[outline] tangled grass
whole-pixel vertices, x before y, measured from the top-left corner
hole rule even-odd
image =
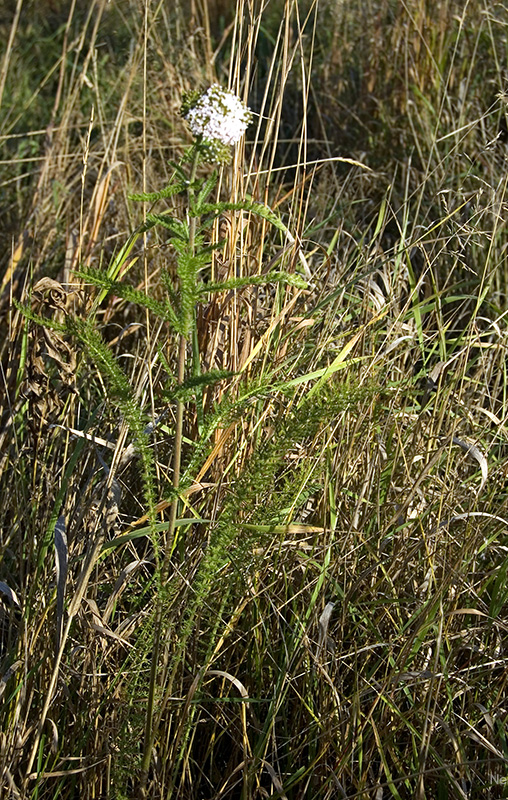
[[[506,63],[508,14],[505,6],[485,1],[325,2],[150,3],[146,0],[93,0],[87,5],[16,0],[0,11],[1,272],[0,517],[0,773],[4,798],[308,798],[507,798],[507,693],[507,403]],[[132,235],[151,208],[128,200],[131,193],[161,190],[190,137],[179,112],[183,92],[218,82],[245,97],[257,116],[248,138],[221,173],[217,200],[237,203],[247,197],[269,205],[285,223],[286,235],[250,213],[233,209],[216,220],[210,235],[213,259],[202,279],[212,284],[284,271],[305,277],[306,287],[248,284],[210,295],[197,309],[193,347],[202,372],[215,371],[215,383],[191,383],[178,395],[178,339],[153,311],[164,294],[163,275],[176,268],[176,255],[162,234]],[[174,537],[168,542],[168,518],[175,499],[173,480],[176,409],[184,403],[182,473]],[[131,300],[85,282],[85,271],[115,269]],[[166,207],[183,220],[186,210],[183,195],[174,195]],[[135,289],[151,298],[152,309],[135,301]],[[154,469],[148,484],[142,465],[148,458]]]

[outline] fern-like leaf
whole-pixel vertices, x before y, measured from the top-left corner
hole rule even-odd
[[[156,202],[161,199],[169,198],[183,191],[187,188],[186,184],[182,181],[171,184],[158,192],[142,193],[129,194],[129,199],[133,201],[146,202]]]
[[[211,175],[203,184],[198,194],[194,207],[197,211],[205,202],[208,196],[210,195],[217,183],[217,172],[214,170]],[[200,216],[199,210],[196,216]],[[193,213],[192,216],[195,216]]]
[[[152,223],[152,225],[159,225],[165,228],[171,232],[173,236],[185,242],[188,241],[189,232],[186,223],[168,214],[161,214],[149,213],[147,216],[147,222]]]
[[[293,286],[300,289],[306,288],[307,283],[300,275],[291,273],[281,272],[270,272],[265,275],[248,276],[235,278],[221,282],[202,284],[199,287],[199,296],[202,297],[203,295],[233,290],[249,286],[261,286],[269,284],[284,284]]]
[[[245,210],[257,214],[268,221],[279,230],[285,233],[287,232],[286,226],[268,206],[258,202],[247,199],[243,201],[233,203],[227,202],[223,202],[215,204],[211,204],[203,203],[199,208],[198,213],[191,215],[198,216],[205,214],[211,214],[216,217],[225,211],[240,210]]]
[[[121,282],[109,279],[102,273],[98,270],[89,269],[91,270],[75,271],[74,274],[83,280],[118,296],[129,302],[144,307],[159,317],[172,323],[176,320],[176,315],[169,302],[161,302],[128,284]]]
[[[210,370],[208,372],[188,378],[185,382],[179,385],[175,385],[162,393],[164,398],[168,403],[178,399],[183,402],[190,400],[195,396],[196,390],[215,385],[220,382],[234,377],[237,373],[227,370]]]

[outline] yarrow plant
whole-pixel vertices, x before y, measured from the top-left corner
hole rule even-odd
[[[188,123],[195,140],[178,163],[170,162],[174,173],[168,185],[159,192],[131,195],[131,199],[153,204],[186,193],[188,206],[182,219],[171,208],[146,214],[145,221],[130,237],[107,270],[89,270],[76,273],[84,280],[101,288],[93,306],[97,309],[108,292],[144,307],[161,318],[178,338],[177,373],[173,380],[170,362],[160,351],[160,359],[166,366],[172,386],[165,398],[176,407],[174,435],[173,471],[169,519],[163,542],[159,543],[155,519],[155,469],[146,431],[153,425],[138,401],[128,379],[94,325],[94,313],[86,320],[74,319],[62,324],[35,316],[28,307],[23,311],[35,321],[79,338],[88,354],[97,364],[109,385],[110,394],[129,425],[140,459],[156,564],[156,576],[159,594],[156,603],[149,689],[145,723],[145,737],[140,776],[139,796],[144,797],[157,727],[156,696],[169,687],[160,685],[159,660],[164,638],[164,588],[169,580],[171,560],[176,549],[180,548],[177,529],[185,404],[192,395],[196,400],[195,414],[199,424],[203,422],[203,387],[231,377],[231,373],[213,371],[202,373],[196,322],[196,310],[199,303],[208,302],[211,294],[238,289],[243,286],[271,283],[284,283],[302,288],[306,285],[300,275],[277,272],[240,277],[217,283],[203,280],[202,276],[211,263],[214,246],[210,246],[210,226],[224,211],[245,211],[259,215],[288,236],[288,230],[268,206],[250,199],[234,202],[209,200],[217,185],[217,171],[208,176],[198,177],[198,168],[205,163],[225,164],[230,160],[231,147],[240,141],[252,117],[251,111],[234,93],[214,84],[204,94],[190,93],[184,97],[181,113]],[[161,278],[166,294],[162,302],[129,285],[124,279],[126,266],[133,247],[142,234],[155,226],[168,231],[168,242],[176,255],[176,269],[161,270]],[[30,759],[32,764],[38,745],[36,741]],[[191,370],[187,365],[192,353]]]
[[[188,198],[187,221],[181,221],[167,214],[147,214],[147,226],[160,224],[170,231],[170,241],[177,253],[177,285],[169,285],[174,279],[167,273],[168,296],[172,302],[178,301],[178,307],[170,312],[170,320],[180,335],[177,382],[181,388],[186,382],[187,340],[192,340],[192,382],[201,381],[202,386],[224,379],[225,375],[201,374],[200,359],[196,331],[196,303],[214,293],[237,288],[241,286],[271,282],[292,284],[301,288],[306,285],[301,277],[280,272],[234,279],[217,284],[203,283],[200,277],[201,272],[211,260],[210,247],[205,245],[205,231],[223,211],[243,210],[260,215],[286,234],[286,227],[266,205],[247,199],[240,202],[207,202],[217,184],[217,172],[206,178],[197,178],[197,167],[202,162],[225,164],[230,160],[231,147],[240,141],[253,117],[250,109],[232,92],[213,85],[201,95],[190,93],[183,97],[181,114],[188,123],[195,140],[179,164],[172,164],[175,171],[174,181],[161,193],[152,195],[136,195],[135,199],[153,201],[186,190]],[[145,732],[145,743],[141,769],[140,796],[144,794],[157,725],[154,720],[159,657],[163,632],[163,601],[161,592],[155,624],[155,634]],[[168,580],[169,563],[175,548],[181,454],[183,438],[183,421],[184,401],[177,399],[173,472],[174,500],[172,504],[165,546],[165,557],[161,572],[161,587]],[[198,390],[196,414],[199,421],[201,413]],[[191,164],[189,175],[184,165]]]

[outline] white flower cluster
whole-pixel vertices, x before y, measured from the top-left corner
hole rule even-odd
[[[233,92],[223,89],[217,84],[212,86],[201,96],[193,107],[187,112],[186,117],[194,137],[201,137],[206,140],[218,142],[230,146],[235,144],[240,140],[252,118],[252,114],[247,106]]]

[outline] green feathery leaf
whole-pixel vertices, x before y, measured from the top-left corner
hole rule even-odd
[[[250,276],[234,278],[221,282],[201,284],[198,288],[198,293],[200,297],[207,294],[228,291],[238,289],[247,286],[261,286],[271,284],[284,284],[293,286],[300,289],[306,288],[307,283],[300,275],[291,273],[281,272],[270,272],[265,275]]]
[[[142,193],[135,193],[128,196],[130,200],[144,202],[156,202],[161,199],[169,198],[185,190],[187,187],[185,182],[181,181],[180,182],[171,184],[158,192]]]
[[[205,202],[207,198],[213,190],[217,183],[217,172],[214,170],[211,175],[203,184],[199,192],[194,205],[193,206],[193,212],[197,210],[197,213],[191,213],[191,216],[198,216],[202,214],[199,210]]]
[[[195,214],[195,216],[206,214],[211,214],[216,217],[225,211],[238,210],[245,210],[256,214],[267,220],[279,230],[285,233],[287,232],[286,226],[281,221],[268,206],[258,202],[250,200],[246,200],[233,203],[227,202],[223,202],[215,204],[202,204],[199,209],[199,214]]]
[[[154,225],[160,225],[170,231],[173,236],[185,242],[188,242],[188,227],[186,223],[168,214],[161,214],[149,213],[146,218],[147,222],[151,223],[151,228]]]

